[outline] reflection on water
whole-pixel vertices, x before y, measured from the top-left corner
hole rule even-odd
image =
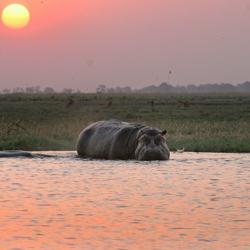
[[[192,153],[172,154],[172,159],[167,162],[84,161],[73,157],[73,152],[60,153],[62,158],[34,159],[0,159],[0,250],[14,250],[40,249],[49,250],[72,249],[209,249],[250,249],[249,237],[250,233],[249,217],[250,213],[249,193],[250,189],[249,154],[198,154]]]

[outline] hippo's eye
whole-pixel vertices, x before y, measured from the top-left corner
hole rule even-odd
[[[157,145],[159,145],[161,141],[161,138],[158,137],[154,139],[154,143]]]
[[[158,136],[154,139],[154,143],[157,145],[162,144],[160,143],[164,143],[165,139],[163,136]]]
[[[143,140],[146,145],[150,143],[150,138],[146,137],[144,137]]]

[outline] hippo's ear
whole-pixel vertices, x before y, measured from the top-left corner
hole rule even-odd
[[[167,134],[167,130],[163,130],[161,133],[162,135],[166,135]]]

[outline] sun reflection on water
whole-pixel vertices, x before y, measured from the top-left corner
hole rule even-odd
[[[62,158],[48,159],[0,159],[0,228],[1,232],[0,249],[140,249],[247,249],[249,242],[249,191],[250,187],[248,163],[250,159],[250,155],[225,154],[173,154],[172,160],[165,162],[156,162],[148,163],[113,161],[84,161],[71,157],[72,153],[61,153]]]

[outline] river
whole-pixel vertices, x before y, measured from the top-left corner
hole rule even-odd
[[[73,152],[43,152],[59,155],[55,158],[33,159],[18,158],[8,159],[0,159],[0,250],[49,250],[118,249],[147,249],[151,250],[180,249],[187,250],[191,249],[222,250],[227,249],[250,250],[250,154],[182,153],[171,153],[171,160],[164,162],[110,161],[81,160],[75,157]]]

